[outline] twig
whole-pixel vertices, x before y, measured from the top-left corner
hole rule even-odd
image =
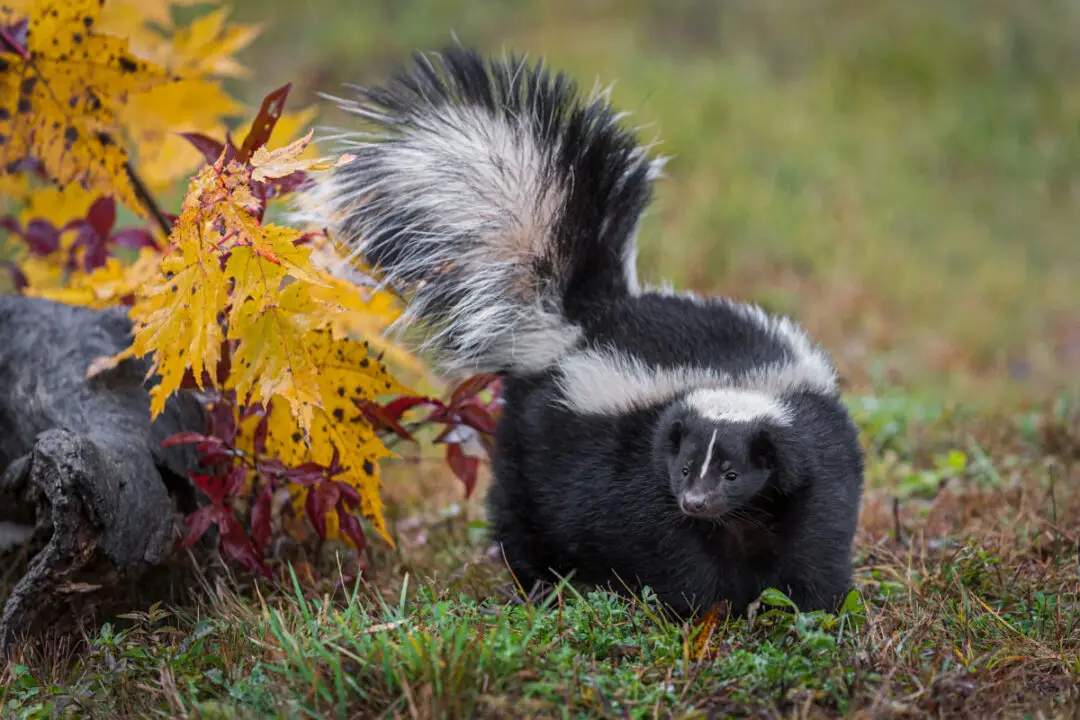
[[[167,237],[171,234],[172,225],[159,206],[144,182],[137,173],[130,161],[125,161],[125,169],[138,199],[149,212]]]
[[[1059,568],[1061,561],[1061,552],[1060,541],[1061,533],[1057,518],[1056,491],[1055,483],[1057,474],[1056,471],[1056,465],[1052,460],[1047,467],[1049,486],[1049,497],[1051,504],[1051,509],[1053,528],[1053,551],[1055,568]]]
[[[902,525],[900,515],[899,502],[899,498],[894,497],[892,511],[893,511],[894,529],[895,537],[898,542],[906,546],[906,543],[903,538]]]

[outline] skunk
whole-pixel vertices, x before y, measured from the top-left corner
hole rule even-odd
[[[448,374],[495,372],[502,377],[504,411],[497,430],[487,514],[508,566],[525,589],[568,576],[579,583],[635,593],[647,585],[673,612],[686,617],[725,601],[740,613],[768,587],[781,589],[804,611],[836,609],[851,586],[851,555],[863,484],[863,460],[856,428],[841,401],[832,361],[796,323],[750,304],[644,287],[638,280],[636,238],[640,218],[665,161],[652,158],[609,105],[606,90],[584,95],[567,75],[521,58],[490,59],[460,45],[438,54],[413,54],[414,63],[380,86],[352,87],[354,99],[328,98],[374,127],[368,132],[342,131],[334,137],[355,159],[316,176],[300,195],[293,217],[319,226],[408,301],[397,329],[420,328],[418,344]]]

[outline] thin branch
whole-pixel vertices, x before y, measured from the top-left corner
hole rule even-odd
[[[172,225],[143,181],[139,176],[130,161],[125,161],[125,169],[134,189],[137,198],[150,213],[167,238],[171,233]]]

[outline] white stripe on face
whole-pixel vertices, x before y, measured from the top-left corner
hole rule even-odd
[[[714,428],[707,450],[704,462],[701,468],[699,479],[704,479],[709,466],[711,462],[712,455],[718,430]]]

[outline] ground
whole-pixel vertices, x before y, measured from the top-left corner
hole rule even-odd
[[[89,646],[74,653],[63,643],[25,653],[0,681],[0,706],[17,717],[42,717],[61,707],[88,716],[261,717],[523,717],[685,717],[736,714],[800,716],[1072,717],[1080,711],[1080,318],[1080,203],[1080,71],[1074,57],[1080,26],[1074,4],[1052,0],[1034,14],[1022,0],[941,4],[838,0],[797,6],[777,1],[539,0],[518,4],[487,0],[472,3],[243,0],[236,15],[271,23],[248,59],[256,76],[241,87],[251,100],[290,78],[304,103],[344,82],[375,79],[414,48],[438,48],[454,29],[463,41],[545,56],[589,85],[616,81],[612,99],[674,156],[642,235],[641,270],[646,279],[751,299],[798,317],[837,359],[867,453],[867,490],[856,548],[858,594],[840,616],[791,616],[769,595],[753,620],[721,623],[705,643],[694,628],[664,620],[647,597],[632,601],[565,588],[547,608],[505,602],[509,576],[486,554],[481,485],[471,500],[436,464],[420,458],[388,468],[387,493],[398,547],[376,547],[373,583],[337,593],[257,591],[201,560],[191,593],[173,593],[169,603],[86,631]]]

